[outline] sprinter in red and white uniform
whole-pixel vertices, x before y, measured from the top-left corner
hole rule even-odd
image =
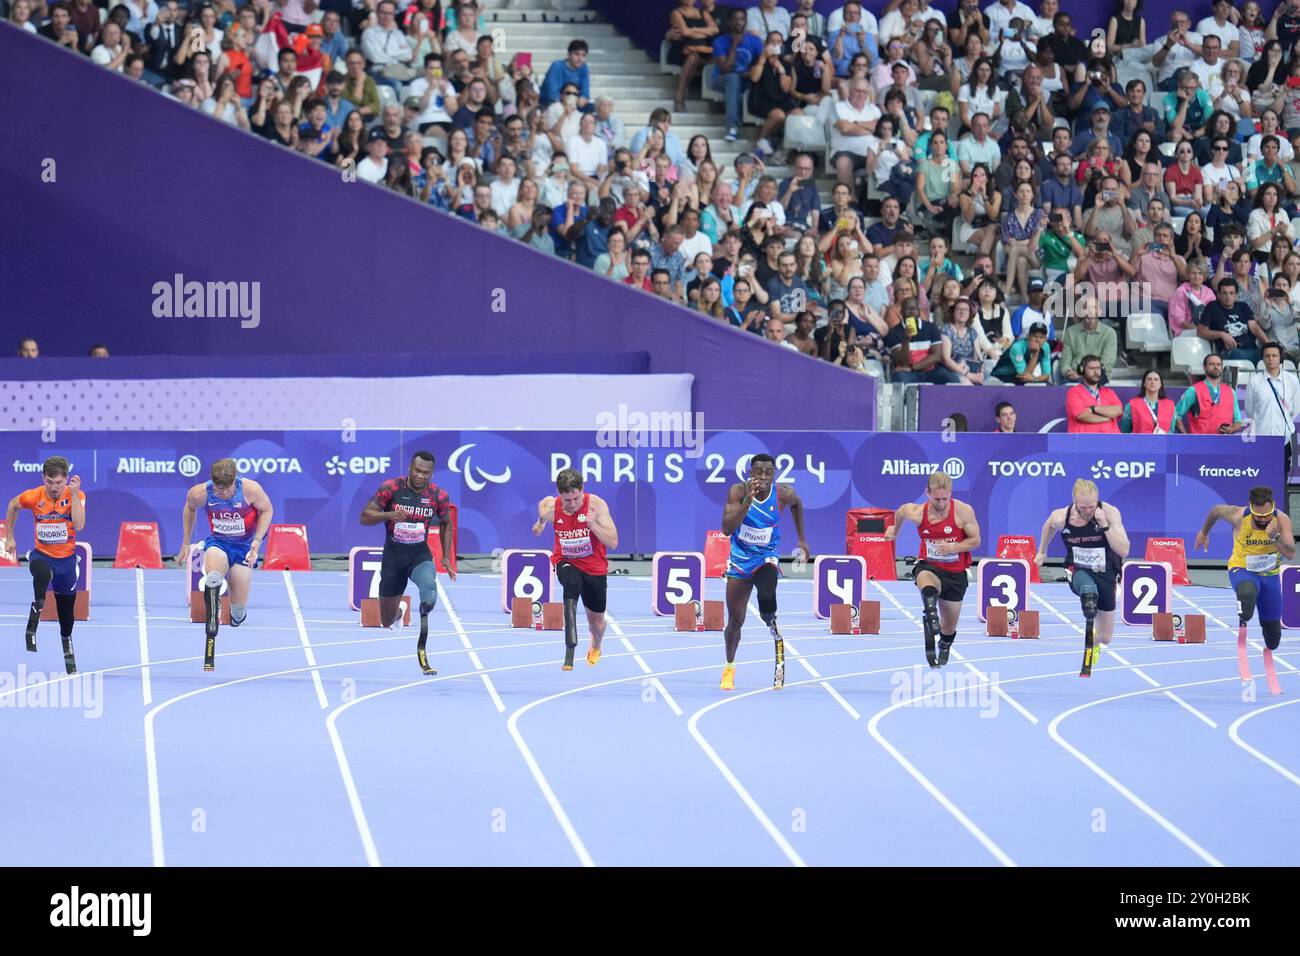
[[[557,495],[544,497],[539,503],[537,520],[532,529],[535,535],[540,535],[549,521],[554,524],[555,538],[551,560],[563,591],[566,654],[563,670],[572,670],[577,640],[576,610],[579,596],[586,611],[591,642],[587,655],[588,665],[594,665],[599,661],[605,628],[608,562],[606,556],[607,549],[617,547],[618,534],[607,504],[601,497],[583,491],[583,479],[578,471],[570,468],[560,471],[556,478]]]
[[[905,504],[896,511],[894,524],[886,532],[886,538],[893,541],[903,520],[916,522],[921,540],[918,557],[912,573],[923,599],[923,626],[927,660],[932,668],[947,664],[951,645],[955,639],[963,600],[968,584],[967,570],[971,564],[971,552],[980,545],[980,529],[972,507],[952,497],[952,482],[947,474],[937,471],[930,475],[927,484],[927,500],[921,504]]]

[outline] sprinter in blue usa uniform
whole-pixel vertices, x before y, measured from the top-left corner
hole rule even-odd
[[[772,456],[762,453],[752,457],[748,481],[731,486],[724,510],[722,530],[732,537],[726,573],[727,621],[725,631],[726,664],[720,685],[723,690],[734,690],[736,656],[751,594],[757,589],[760,616],[773,635],[776,657],[774,686],[781,687],[784,682],[784,655],[782,638],[777,625],[776,587],[779,576],[780,512],[787,509],[793,517],[799,546],[806,560],[812,558],[804,534],[802,502],[791,486],[775,482],[775,462]]]

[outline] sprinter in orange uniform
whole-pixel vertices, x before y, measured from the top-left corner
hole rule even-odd
[[[14,523],[20,509],[32,510],[35,522],[35,548],[27,554],[29,569],[33,577],[34,595],[26,630],[26,645],[29,652],[37,651],[35,636],[48,588],[53,585],[67,674],[75,674],[76,666],[72,641],[77,573],[75,547],[76,534],[85,526],[85,494],[80,488],[80,476],[68,476],[70,464],[63,456],[51,456],[43,464],[43,485],[21,493],[8,502],[4,547],[7,553],[15,553]]]

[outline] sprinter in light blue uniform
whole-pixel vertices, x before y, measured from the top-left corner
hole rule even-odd
[[[783,687],[784,675],[783,641],[776,623],[776,587],[779,577],[780,511],[788,508],[795,522],[799,546],[806,560],[812,557],[804,536],[802,503],[791,485],[775,483],[775,462],[771,455],[759,454],[752,457],[748,481],[731,486],[724,510],[722,530],[732,538],[726,573],[727,624],[725,630],[726,663],[720,687],[725,690],[734,690],[735,659],[751,593],[757,588],[759,613],[774,638],[776,657],[774,686]]]

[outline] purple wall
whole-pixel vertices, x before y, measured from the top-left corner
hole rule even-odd
[[[677,6],[677,0],[637,0],[636,4],[622,0],[591,0],[591,5],[657,60],[662,39],[667,28],[669,12]],[[1211,3],[1206,0],[1197,0],[1191,3],[1179,3],[1174,0],[1150,0],[1142,5],[1142,15],[1146,18],[1148,42],[1167,31],[1170,15],[1175,8],[1189,11],[1194,23],[1211,14]],[[1061,9],[1071,14],[1078,35],[1085,38],[1095,26],[1105,28],[1116,5],[1108,0],[1091,4],[1062,4]],[[815,9],[827,15],[842,6],[845,0],[816,0]],[[957,7],[956,0],[932,0],[931,7],[944,13]],[[865,0],[864,7],[879,16],[886,4],[880,0]],[[757,4],[757,0],[722,0],[724,5],[748,8]],[[1266,21],[1271,15],[1276,3],[1265,0],[1261,5]],[[780,0],[779,5],[791,10],[798,8],[796,0]],[[1027,4],[1037,11],[1037,0],[1024,0]],[[981,0],[981,8],[987,7],[990,3]]]
[[[696,378],[693,401],[710,428],[802,428],[811,421],[805,402],[813,403],[818,428],[864,428],[874,426],[874,384],[864,376],[822,364],[602,279],[378,188],[343,181],[337,172],[194,112],[4,23],[0,28],[0,53],[8,83],[0,108],[7,148],[0,152],[0,218],[13,232],[0,263],[3,351],[24,334],[38,335],[46,355],[82,355],[94,341],[106,341],[117,355],[215,355],[237,375],[243,356],[393,354],[404,367],[412,354],[465,353],[466,366],[487,367],[492,354],[510,350],[536,353],[530,372],[550,372],[548,352],[646,352],[649,372],[692,372]],[[261,325],[244,330],[238,319],[154,318],[152,287],[178,273],[190,280],[261,282]],[[314,374],[314,362],[298,358],[304,374]],[[55,182],[41,181],[52,160]],[[491,309],[503,292],[506,310]]]

